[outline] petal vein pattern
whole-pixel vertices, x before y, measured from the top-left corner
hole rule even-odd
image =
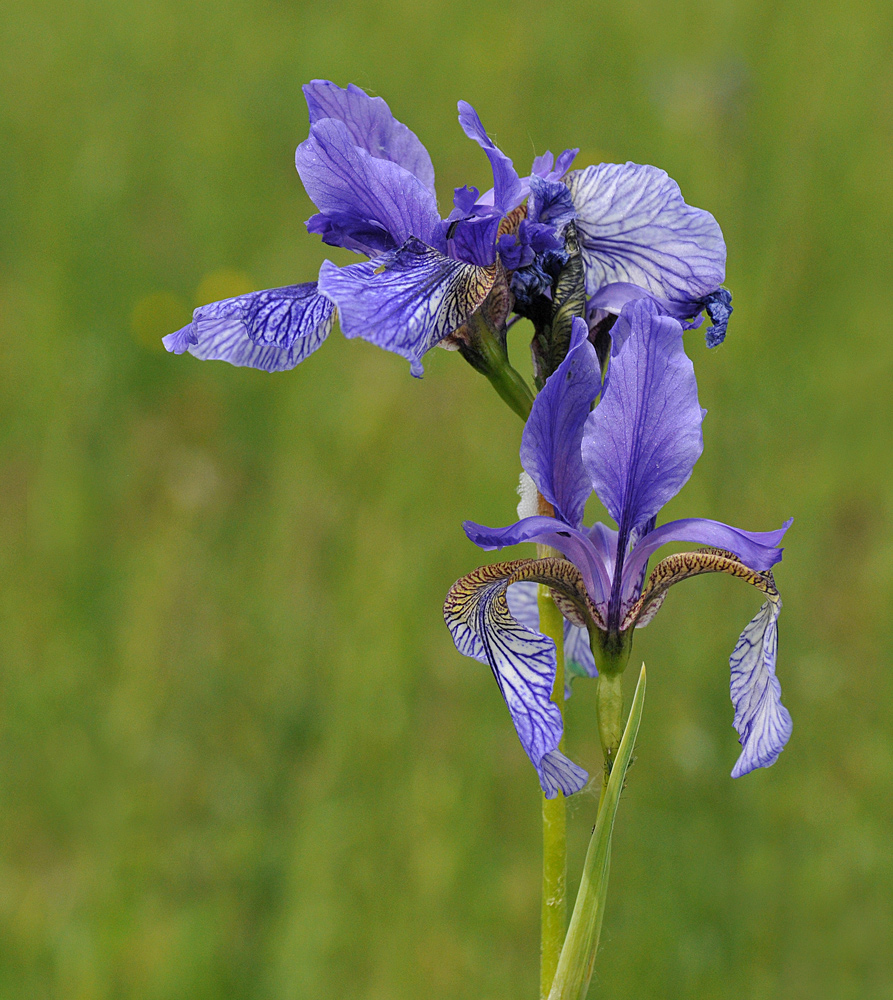
[[[528,628],[513,617],[507,604],[506,591],[517,571],[530,565],[521,561],[484,567],[459,580],[450,590],[444,608],[444,616],[459,651],[479,659],[481,653],[489,664],[508,708],[521,743],[537,771],[544,794],[551,799],[559,790],[568,795],[581,789],[588,778],[586,772],[566,758],[558,749],[563,730],[560,710],[551,700],[556,670],[555,645],[551,639]]]
[[[593,294],[605,285],[616,282],[632,283],[671,300],[698,299],[717,288],[724,279],[726,250],[720,227],[709,212],[686,205],[676,183],[661,168],[627,163],[592,166],[570,173],[566,179],[577,215],[576,221],[585,263],[587,293]]]
[[[320,272],[319,288],[337,304],[342,331],[346,337],[361,337],[408,359],[414,375],[420,376],[423,370],[420,359],[426,351],[462,325],[487,296],[495,280],[498,265],[483,267],[454,260],[418,240],[410,240],[400,248],[375,260],[339,268],[330,262],[324,262]]]
[[[792,725],[790,714],[781,702],[781,688],[775,673],[778,634],[777,621],[781,606],[780,598],[776,592],[768,594],[768,599],[742,633],[730,658],[731,674],[731,698],[735,708],[734,724],[743,750],[730,775],[735,779],[759,767],[767,767],[774,763],[791,735]]]
[[[186,351],[201,359],[224,360],[234,365],[254,367],[270,372],[291,369],[317,349],[327,337],[333,324],[335,307],[329,299],[318,293],[316,282],[255,292],[196,308],[189,326],[162,339],[167,350],[179,354]]]
[[[597,671],[592,654],[588,629],[573,623],[566,616],[564,624],[564,652],[568,677],[579,676],[596,677]],[[507,597],[509,611],[515,619],[533,631],[539,632],[538,584],[528,581],[522,581],[508,586]],[[566,698],[571,695],[569,683],[566,687]],[[563,603],[559,595],[555,601],[561,607]],[[486,656],[478,657],[487,663]]]

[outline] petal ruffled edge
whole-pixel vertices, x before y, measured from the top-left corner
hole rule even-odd
[[[392,161],[415,175],[432,194],[436,196],[434,168],[429,153],[413,131],[395,118],[383,98],[370,96],[359,87],[351,83],[344,89],[330,81],[315,79],[302,87],[308,107],[311,125],[326,117],[342,121],[348,129],[355,145],[364,149],[375,157]]]

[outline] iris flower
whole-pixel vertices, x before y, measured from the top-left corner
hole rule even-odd
[[[750,532],[698,517],[656,525],[659,510],[682,489],[702,451],[702,418],[692,364],[683,351],[681,322],[662,313],[651,298],[638,298],[626,305],[612,331],[613,347],[605,382],[584,321],[576,318],[569,352],[536,399],[522,437],[521,458],[527,479],[517,524],[496,529],[465,522],[467,536],[488,551],[523,542],[534,542],[557,549],[565,558],[523,559],[486,566],[455,583],[447,598],[444,616],[460,651],[490,664],[507,704],[520,740],[536,769],[546,796],[577,791],[586,781],[586,773],[557,750],[563,723],[557,706],[550,700],[556,672],[555,643],[537,631],[530,596],[506,599],[514,584],[546,583],[568,621],[574,648],[580,648],[581,629],[588,633],[596,661],[577,655],[585,670],[619,675],[629,655],[633,628],[648,624],[673,584],[702,573],[724,572],[748,582],[764,595],[765,602],[743,631],[731,656],[731,693],[742,751],[732,773],[733,778],[775,762],[791,733],[791,719],[781,700],[775,669],[780,598],[770,570],[783,557],[779,544],[791,521],[776,531]],[[598,522],[589,530],[582,525],[585,504],[593,489],[616,523],[616,530]],[[647,575],[648,560],[662,545],[672,542],[695,543],[701,549],[666,557]],[[590,406],[601,392],[601,401],[593,411]]]
[[[710,342],[721,341],[728,315],[727,292],[719,287],[724,275],[725,248],[719,227],[709,213],[685,204],[675,182],[658,168],[633,164],[605,164],[566,174],[578,150],[536,157],[529,176],[520,178],[509,158],[491,141],[472,106],[459,102],[459,123],[490,159],[494,187],[482,195],[469,186],[455,190],[453,211],[443,220],[438,211],[431,158],[415,133],[394,118],[385,102],[352,85],[344,89],[319,79],[303,87],[310,114],[310,134],[295,152],[298,173],[318,211],[306,225],[325,242],[366,256],[369,260],[339,268],[326,260],[316,281],[259,291],[199,307],[189,325],[163,339],[167,350],[273,371],[293,368],[318,348],[330,333],[336,314],[346,337],[361,337],[408,359],[414,375],[420,375],[425,351],[453,336],[489,301],[490,321],[500,328],[517,299],[521,316],[532,300],[548,301],[551,282],[566,258],[565,232],[572,221],[579,238],[592,326],[633,298],[647,296],[687,323],[705,308],[714,321]]]

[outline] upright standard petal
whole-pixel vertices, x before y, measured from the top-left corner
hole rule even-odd
[[[334,320],[334,303],[318,292],[316,282],[251,293],[203,306],[195,310],[192,322],[181,330],[162,338],[166,350],[179,354],[186,351],[201,359],[219,359],[238,366],[248,366],[271,372],[292,369],[319,347],[329,334]]]
[[[395,119],[385,101],[380,97],[370,97],[360,88],[351,83],[344,89],[327,80],[314,80],[302,87],[308,107],[311,125],[325,118],[335,119],[344,123],[354,144],[370,153],[374,157],[392,161],[412,173],[435,197],[434,170],[430,156],[418,137],[405,125]]]
[[[496,277],[496,266],[482,267],[454,260],[417,240],[410,240],[399,249],[376,260],[339,268],[330,262],[324,262],[320,272],[319,289],[336,303],[343,334],[350,338],[359,336],[408,359],[416,376],[422,375],[421,358],[426,351],[462,325],[487,297]]]
[[[781,688],[775,673],[777,649],[777,620],[782,605],[777,591],[768,595],[768,599],[742,633],[730,659],[731,671],[731,698],[735,709],[734,726],[739,735],[742,751],[731,774],[734,779],[760,767],[767,767],[774,763],[790,737],[792,730],[791,716],[781,702]]]
[[[600,390],[601,374],[595,350],[588,340],[588,326],[582,318],[574,317],[570,348],[563,362],[548,379],[543,389],[536,397],[523,433],[520,453],[522,465],[534,481],[543,497],[553,505],[557,516],[575,528],[579,528],[592,486],[582,461],[581,448],[584,426],[589,415],[591,405]]]
[[[311,125],[309,138],[299,145],[296,152],[296,167],[308,194],[323,215],[333,220],[333,228],[347,230],[349,220],[360,233],[381,229],[387,232],[397,247],[413,236],[441,250],[446,249],[435,197],[415,175],[397,163],[376,157],[353,142],[350,130],[342,121],[326,118]],[[320,231],[321,222],[318,217],[313,217],[314,231]]]
[[[493,204],[503,216],[522,202],[527,193],[527,188],[522,184],[510,158],[505,155],[492,141],[488,136],[479,117],[473,107],[465,101],[458,101],[459,123],[468,137],[472,139],[480,145],[489,159],[493,170],[494,184]]]
[[[496,258],[496,239],[501,220],[498,214],[477,216],[456,221],[448,227],[449,238],[447,242],[450,256],[462,261],[482,266],[492,265]]]
[[[674,319],[661,315],[653,302],[643,298],[625,307],[623,315],[629,318],[631,333],[616,356],[611,360],[609,377],[601,402],[586,422],[582,446],[583,460],[595,490],[620,528],[619,555],[623,556],[630,531],[653,516],[685,485],[702,450],[701,413],[693,367],[683,350],[681,325]]]
[[[459,580],[450,590],[444,608],[445,619],[459,651],[473,656],[481,649],[491,667],[509,711],[520,741],[536,770],[545,796],[552,799],[560,789],[567,796],[581,789],[589,776],[557,749],[563,730],[561,713],[551,699],[556,670],[555,644],[551,639],[526,627],[512,616],[506,600],[506,590],[510,584],[529,577],[525,571],[535,561],[518,561],[484,567]]]
[[[726,250],[720,228],[710,213],[687,205],[676,183],[662,169],[627,163],[592,166],[571,173],[567,178],[577,215],[576,223],[585,264],[587,293],[593,294],[606,284],[620,282],[638,285],[659,296],[672,300],[696,300],[715,290],[724,278]]]

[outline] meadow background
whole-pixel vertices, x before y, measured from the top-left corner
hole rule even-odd
[[[705,456],[666,516],[703,515],[762,530],[795,515],[778,581],[784,598],[779,672],[795,735],[776,766],[735,782],[727,656],[759,598],[734,580],[705,578],[678,588],[635,646],[650,667],[645,719],[615,838],[611,896],[593,996],[627,1000],[893,999],[893,705],[891,601],[891,323],[891,15],[887,0],[702,0],[690,2],[452,4],[161,0],[30,0],[0,13],[0,690],[0,997],[25,1000],[496,1000],[535,996],[538,975],[539,791],[487,669],[456,653],[440,615],[451,582],[485,560],[459,530],[464,517],[496,525],[513,519],[521,423],[457,354],[433,351],[420,383],[401,359],[337,334],[296,371],[273,375],[163,353],[159,337],[187,322],[194,305],[242,291],[313,279],[328,250],[302,229],[313,209],[293,168],[293,149],[308,131],[300,84],[315,76],[356,83],[383,97],[432,152],[442,207],[457,184],[489,185],[487,160],[456,124],[455,102],[465,97],[521,170],[536,152],[582,146],[578,164],[629,159],[663,166],[725,229],[735,310],[726,345],[708,353],[698,332],[688,336],[707,416]],[[579,684],[569,706],[570,753],[597,772],[592,691]],[[572,874],[578,871],[596,800],[572,801]]]

